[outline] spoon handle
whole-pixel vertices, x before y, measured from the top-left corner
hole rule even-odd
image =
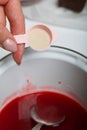
[[[58,37],[58,32],[53,30],[52,31],[52,35],[53,37],[52,42],[53,42],[57,41],[59,36]]]
[[[33,127],[32,130],[40,130],[43,124],[39,123]]]
[[[19,35],[14,35],[14,37],[18,44],[29,43],[27,34],[23,34]]]

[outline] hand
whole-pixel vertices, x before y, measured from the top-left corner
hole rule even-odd
[[[18,45],[17,44],[13,36],[13,34],[21,34],[25,33],[25,29],[24,18],[20,2],[20,0],[0,0],[0,47],[1,47],[7,50],[12,52],[13,57],[17,64],[20,64],[22,59],[22,57],[24,50],[24,44]],[[11,32],[9,32],[9,31],[6,27],[6,16],[8,19],[10,24],[10,28]]]

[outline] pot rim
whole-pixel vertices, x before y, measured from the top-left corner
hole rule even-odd
[[[75,64],[73,64],[79,67],[86,72],[87,72],[87,57],[84,55],[74,50],[67,48],[59,46],[52,45],[50,48],[43,51],[37,51],[33,50],[29,47],[26,47],[25,50],[24,54],[23,59],[25,62],[25,58],[28,53],[30,53],[29,56],[31,55],[31,57],[33,56],[34,58],[39,55],[41,59],[41,53],[43,58],[43,54],[48,53],[54,53],[54,58],[56,58],[55,55],[57,52],[60,54],[63,54],[64,56],[68,56],[68,58],[70,58],[69,57],[73,59],[66,59],[67,58],[61,57],[61,55],[59,56],[59,59],[58,56],[57,57],[58,59],[62,60],[66,61],[68,60],[68,62],[73,61],[70,63],[74,63],[73,60],[74,59],[75,60]],[[2,68],[4,69],[0,71],[2,71],[1,73],[5,71],[5,69],[10,67],[16,64],[12,59],[11,54],[13,53],[11,53],[7,55],[0,60],[0,66],[1,66],[0,68],[4,67]],[[51,56],[53,55],[49,56],[52,58]],[[7,66],[6,64],[7,62]],[[47,57],[47,54],[46,55]]]
[[[76,54],[84,58],[85,59],[87,59],[87,56],[86,56],[83,54],[75,50],[65,47],[53,45],[51,45],[51,48],[57,48],[63,50],[67,50],[65,51],[72,52],[74,54]],[[10,56],[12,53],[11,53],[9,54],[8,54],[2,58],[1,57],[0,62]],[[28,48],[29,48],[31,47],[26,47],[25,50]]]

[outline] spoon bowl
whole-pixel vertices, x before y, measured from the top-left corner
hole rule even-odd
[[[65,114],[64,116],[61,116],[61,118],[56,120],[57,121],[47,121],[43,119],[41,119],[36,111],[35,107],[34,106],[31,110],[31,115],[32,119],[38,123],[35,127],[36,128],[32,130],[36,130],[37,126],[39,129],[38,130],[42,127],[42,125],[50,126],[55,127],[59,126],[63,121],[64,123],[65,118]]]

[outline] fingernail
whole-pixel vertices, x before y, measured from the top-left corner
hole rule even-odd
[[[16,52],[17,50],[17,46],[15,42],[9,38],[5,40],[2,44],[4,49],[5,49],[12,52]]]
[[[13,57],[16,63],[19,65],[21,64],[22,58],[24,51],[24,45],[22,44],[17,46],[17,50],[16,53],[13,53]]]

